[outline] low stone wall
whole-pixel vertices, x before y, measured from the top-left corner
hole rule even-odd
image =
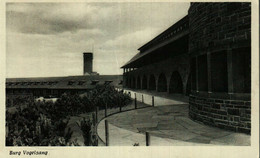
[[[215,95],[210,94],[206,95],[202,95],[198,93],[191,93],[189,100],[189,115],[191,119],[201,122],[208,125],[218,127],[224,129],[251,134],[251,103],[249,95],[243,97],[243,100],[239,100],[237,96],[233,96],[229,94],[221,95]]]

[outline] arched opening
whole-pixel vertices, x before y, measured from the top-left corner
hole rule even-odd
[[[189,95],[191,92],[191,75],[189,74],[186,86],[186,96],[190,96]]]
[[[141,87],[141,80],[139,75],[137,78],[137,87],[135,88],[140,89]]]
[[[156,90],[156,85],[155,76],[154,75],[150,75],[149,82],[149,90]]]
[[[167,81],[166,77],[162,72],[159,76],[158,81],[158,90],[157,88],[158,92],[167,92]]]
[[[147,79],[145,75],[144,75],[142,79],[142,89],[147,89]]]
[[[183,93],[183,85],[181,77],[179,73],[179,72],[176,71],[172,73],[170,81],[169,89],[169,93]]]

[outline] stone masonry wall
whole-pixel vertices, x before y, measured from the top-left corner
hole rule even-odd
[[[193,55],[200,53],[205,53],[208,51],[216,51],[225,49],[230,48],[235,48],[247,46],[250,46],[251,40],[251,3],[241,3],[237,2],[225,3],[213,3],[191,3],[191,6],[189,10],[189,16],[190,20],[189,22],[190,26],[189,43],[189,52]]]
[[[224,99],[209,97],[200,96],[193,93],[193,94],[190,95],[189,102],[189,115],[192,119],[203,123],[207,125],[213,126],[228,130],[250,134],[251,130],[251,101],[240,100],[230,99]]]
[[[209,92],[213,91],[213,93],[206,92],[202,95],[203,92],[192,92],[189,102],[190,104],[189,114],[192,119],[206,124],[224,129],[251,134],[250,133],[251,129],[251,106],[250,97],[244,97],[251,95],[248,93],[235,93],[232,89],[233,83],[233,79],[244,81],[244,80],[239,73],[243,74],[248,71],[239,70],[237,65],[232,68],[232,59],[240,59],[235,57],[240,50],[242,52],[243,48],[251,48],[251,2],[245,2],[205,3],[197,3],[195,2],[191,4],[188,12],[189,18],[189,53],[190,57],[198,57],[204,54],[210,55],[214,60],[209,60],[209,70],[214,70],[214,65],[216,66],[215,71],[222,70],[224,71],[214,75],[211,71],[207,73],[211,78],[209,79],[211,84]],[[215,58],[213,53],[217,53],[220,57],[222,52],[229,52],[221,57],[226,64],[227,62],[226,71],[219,66],[211,61],[218,61],[220,65],[221,62]],[[246,57],[250,57],[250,49],[244,52]],[[250,60],[240,67],[244,67],[243,68],[250,64]],[[214,87],[214,83],[220,83],[220,80],[222,83]],[[216,87],[222,93],[217,93]],[[236,71],[239,72],[237,76],[234,76]],[[225,77],[220,74],[228,75]],[[224,88],[219,89],[222,85]],[[224,78],[228,78],[224,82]],[[223,89],[227,87],[227,91]],[[215,80],[212,79],[213,76]]]

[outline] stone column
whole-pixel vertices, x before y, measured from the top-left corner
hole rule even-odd
[[[147,90],[149,90],[149,83],[150,75],[148,73],[147,78]]]
[[[138,86],[137,87],[138,80],[138,76],[136,76],[135,79],[135,89],[139,89],[137,88]]]
[[[198,70],[199,72],[198,67],[198,57],[196,55],[196,91],[199,92],[199,88],[198,77]]]
[[[209,51],[207,54],[207,64],[208,78],[208,92],[211,93],[212,92],[212,88],[211,73],[211,55]]]
[[[127,83],[126,85],[127,77],[126,75],[123,75],[123,87],[126,87]]]
[[[155,91],[158,92],[158,85],[159,75],[157,76],[158,75],[154,75],[155,79]]]
[[[140,75],[140,88],[142,91],[143,87],[143,76]]]
[[[227,71],[228,75],[227,73],[228,79],[228,93],[233,93],[233,77],[232,62],[232,49],[228,49],[227,52]]]
[[[170,82],[171,76],[166,78],[167,82],[167,92],[169,95],[170,91]]]

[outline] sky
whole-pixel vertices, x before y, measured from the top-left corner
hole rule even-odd
[[[122,74],[120,67],[133,57],[139,51],[136,50],[186,15],[190,4],[188,3],[160,2],[126,3],[117,3],[112,3],[6,3],[6,77],[10,78],[19,77],[37,77],[74,76],[83,74],[83,52],[93,52],[93,70],[102,75],[107,75]]]

